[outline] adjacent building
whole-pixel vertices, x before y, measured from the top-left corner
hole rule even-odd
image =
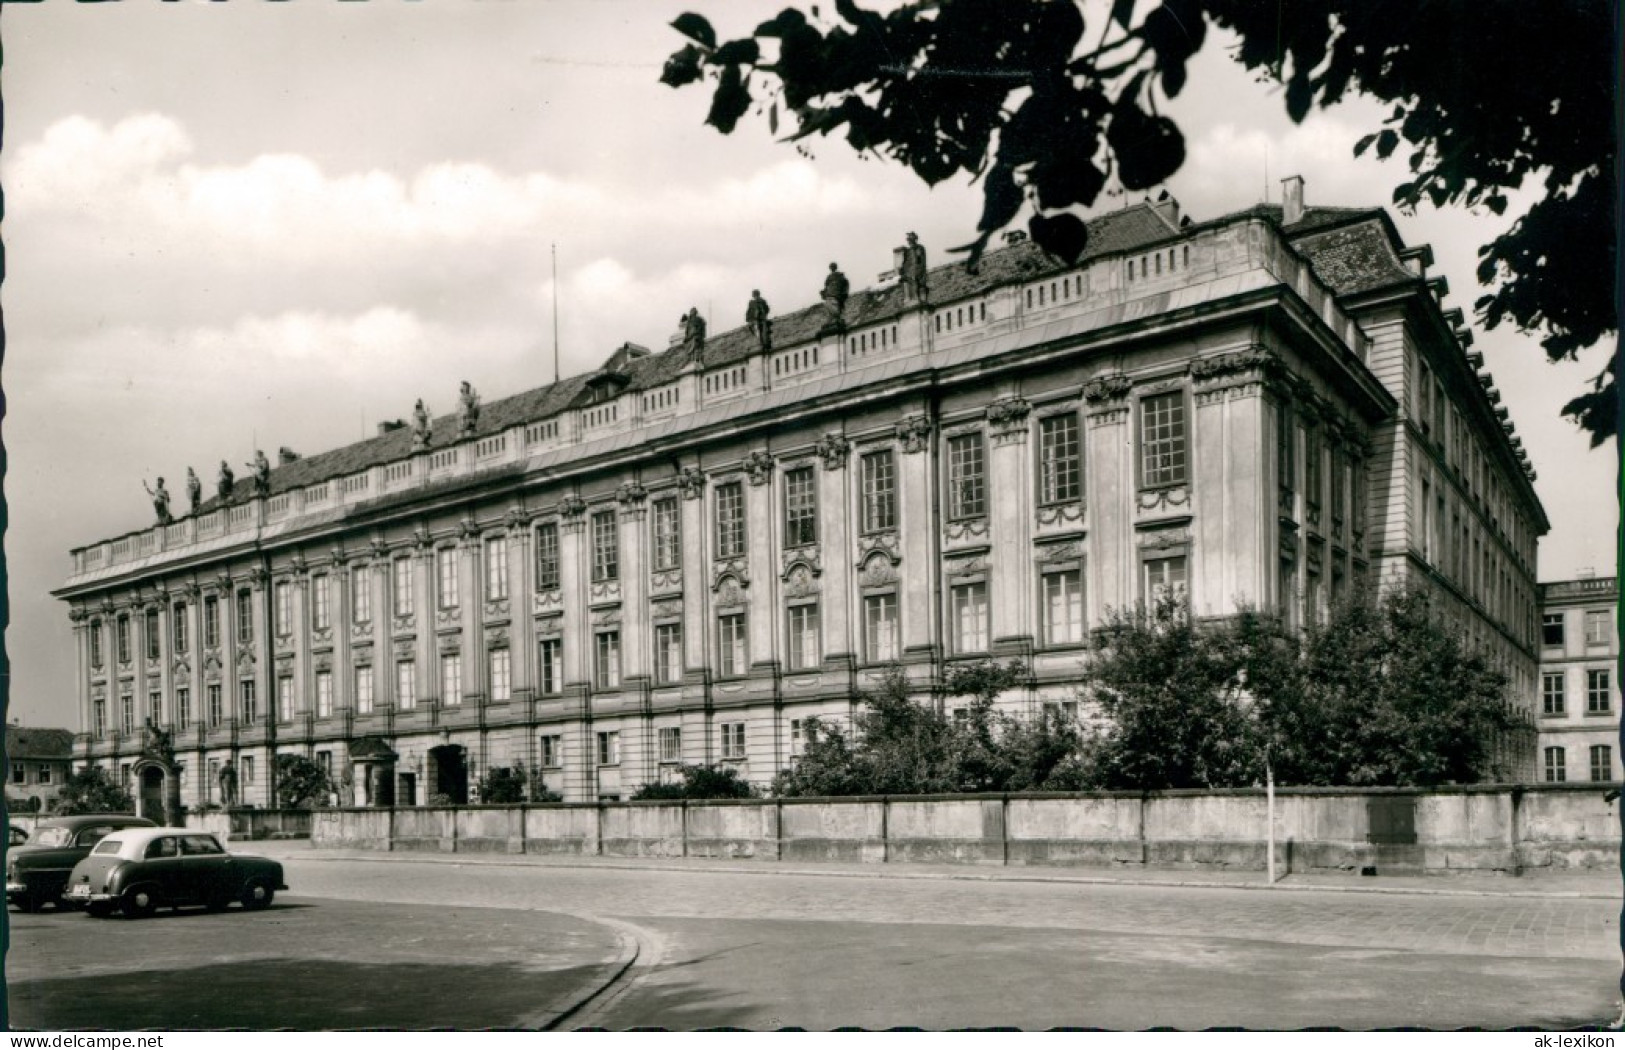
[[[1617,577],[1598,577],[1588,574],[1575,579],[1540,584],[1541,616],[1539,751],[1541,779],[1552,783],[1570,780],[1615,781],[1621,780],[1621,758],[1619,754],[1620,692],[1617,671],[1620,650],[1615,619],[1619,596]]]
[[[1301,180],[1288,180],[1286,202],[1193,224],[1171,199],[1134,205],[1092,221],[1087,253],[1071,266],[1014,236],[972,272],[956,262],[900,284],[850,291],[831,276],[821,302],[707,338],[697,313],[660,353],[625,343],[597,370],[437,419],[383,425],[371,440],[280,464],[177,520],[73,550],[72,574],[61,590],[78,640],[79,760],[130,769],[144,793],[159,793],[175,775],[184,804],[271,801],[274,756],[297,751],[329,768],[356,805],[469,800],[486,771],[519,763],[568,801],[623,797],[685,763],[726,763],[764,785],[805,745],[809,719],[850,719],[854,694],[899,664],[925,697],[952,661],[1022,656],[1033,674],[1000,702],[1019,709],[1075,704],[1086,631],[1110,610],[1178,589],[1204,617],[1261,605],[1303,624],[1361,579],[1430,587],[1448,619],[1532,697],[1537,662],[1535,542],[1548,527],[1523,450],[1425,248],[1406,247],[1383,210],[1304,207]],[[146,720],[172,731],[177,773],[142,755]],[[1532,738],[1519,771],[1533,775]]]
[[[31,728],[9,723],[6,727],[5,753],[9,766],[6,794],[7,808],[13,812],[48,811],[55,809],[58,792],[70,773],[74,756],[75,734],[71,730],[56,728]]]

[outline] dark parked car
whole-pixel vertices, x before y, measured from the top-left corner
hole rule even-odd
[[[46,903],[58,904],[74,865],[108,834],[126,828],[155,826],[152,821],[126,814],[96,814],[49,818],[39,821],[28,844],[8,848],[6,855],[6,899],[24,911],[32,911]]]
[[[158,907],[196,904],[219,910],[238,900],[247,910],[269,907],[277,890],[285,890],[282,864],[262,857],[229,854],[214,835],[188,828],[163,827],[124,830],[107,836],[73,868],[65,896],[71,903],[84,904],[93,916],[106,916],[115,908],[131,918],[150,916]]]
[[[28,841],[29,833],[26,829],[12,825],[8,827],[8,847],[13,847],[25,844]]]

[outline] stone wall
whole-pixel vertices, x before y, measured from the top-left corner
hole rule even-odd
[[[318,810],[313,814],[312,839],[317,848],[568,854],[659,858],[710,857],[774,861],[1066,866],[1265,869],[1268,803],[1263,790],[1199,792],[983,795],[537,805],[522,807],[434,807]],[[1275,802],[1275,858],[1278,872],[1374,871],[1379,874],[1613,869],[1619,867],[1621,834],[1618,801],[1605,798],[1605,784],[1482,786],[1419,791],[1396,789],[1281,789]]]

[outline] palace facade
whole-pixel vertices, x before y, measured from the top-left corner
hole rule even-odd
[[[1619,643],[1615,619],[1619,596],[1617,577],[1586,576],[1540,584],[1541,612],[1539,743],[1541,779],[1552,783],[1573,780],[1620,781],[1622,757],[1618,754],[1621,694],[1617,674]]]
[[[189,806],[225,801],[272,805],[274,756],[295,751],[330,769],[354,805],[467,801],[489,769],[520,764],[569,802],[623,797],[685,763],[725,763],[764,785],[800,751],[810,718],[849,720],[856,693],[899,664],[925,695],[953,660],[1023,657],[1032,679],[1000,702],[1018,708],[1076,704],[1086,632],[1110,610],[1178,588],[1199,616],[1224,616],[1244,604],[1279,610],[1300,625],[1360,580],[1423,583],[1464,636],[1489,653],[1532,702],[1537,661],[1535,543],[1548,526],[1519,443],[1425,248],[1407,248],[1382,210],[1304,208],[1301,181],[1288,179],[1286,203],[1192,224],[1171,200],[1137,204],[1091,221],[1088,252],[1072,267],[1014,237],[972,272],[955,263],[912,280],[842,296],[706,339],[696,313],[662,353],[623,344],[595,371],[416,425],[383,424],[376,438],[303,459],[288,455],[258,483],[206,501],[180,520],[72,550],[72,576],[61,589],[78,640],[79,760],[118,769],[150,803],[167,790]],[[171,733],[173,763],[154,761],[146,721]]]

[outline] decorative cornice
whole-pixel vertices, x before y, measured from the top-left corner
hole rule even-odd
[[[1024,427],[1031,410],[1030,402],[1018,395],[1011,395],[991,402],[986,407],[986,417],[993,428],[996,435]]]
[[[706,478],[703,472],[693,467],[685,467],[677,475],[676,482],[684,499],[691,500],[697,499],[702,496]]]
[[[894,428],[895,437],[901,444],[904,452],[911,454],[925,451],[929,446],[933,427],[925,415],[912,415],[898,422]]]
[[[1091,404],[1120,400],[1126,397],[1134,385],[1127,375],[1119,373],[1094,377],[1084,385],[1083,392],[1084,398]]]
[[[847,438],[837,433],[826,433],[815,445],[815,451],[823,463],[825,470],[830,471],[842,469],[846,466],[851,444]]]
[[[582,515],[586,512],[587,506],[586,502],[578,496],[570,495],[561,499],[558,504],[558,513],[569,523],[578,523]]]
[[[743,467],[747,474],[752,485],[757,486],[763,485],[769,480],[774,463],[773,457],[764,450],[754,450],[743,460]]]
[[[508,510],[502,519],[504,523],[510,530],[523,531],[533,517],[531,512],[519,507],[513,507]]]
[[[1242,350],[1195,358],[1191,360],[1189,367],[1192,377],[1199,382],[1259,371],[1272,373],[1282,371],[1284,367],[1279,357],[1270,349],[1260,344],[1255,344]]]
[[[647,499],[647,490],[638,481],[625,481],[616,489],[616,499],[622,505],[629,508],[641,507]]]

